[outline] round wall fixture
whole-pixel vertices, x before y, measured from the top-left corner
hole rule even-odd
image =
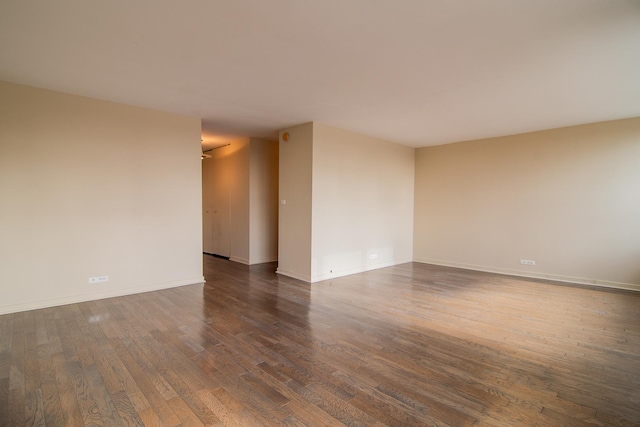
[[[288,132],[284,132],[286,133],[283,133],[282,137],[283,141],[288,141],[290,137],[290,134]]]

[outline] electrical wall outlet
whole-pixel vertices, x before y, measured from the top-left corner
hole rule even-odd
[[[373,260],[378,258],[378,254],[370,254],[369,257],[369,259]]]
[[[88,283],[100,283],[107,282],[108,280],[108,276],[97,276],[95,277],[89,277]]]
[[[532,260],[521,259],[520,262],[523,265],[529,265],[534,266],[536,265],[536,261]]]

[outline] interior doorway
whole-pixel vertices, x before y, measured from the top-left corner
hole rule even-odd
[[[271,141],[255,138],[238,138],[224,145],[208,150],[202,161],[202,185],[203,253],[228,258],[232,261],[250,265],[278,261],[278,219],[279,145],[277,141]]]
[[[203,252],[207,254],[229,258],[231,254],[230,211],[230,196],[229,181],[225,172],[224,164],[220,162],[216,162],[211,158],[204,158],[202,172],[203,176]]]

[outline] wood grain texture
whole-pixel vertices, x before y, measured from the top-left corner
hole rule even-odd
[[[207,283],[135,295],[0,316],[0,426],[145,426],[301,426],[338,425],[361,426],[629,426],[640,425],[640,293],[557,283],[411,263],[309,285],[274,273],[275,263],[247,266],[205,255],[205,275]]]

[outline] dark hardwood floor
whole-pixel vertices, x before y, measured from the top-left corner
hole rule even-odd
[[[0,426],[101,426],[300,425],[567,426],[640,426],[640,293],[567,285],[411,263],[310,285],[274,274],[275,263],[250,267],[205,256],[205,284],[0,316]]]

